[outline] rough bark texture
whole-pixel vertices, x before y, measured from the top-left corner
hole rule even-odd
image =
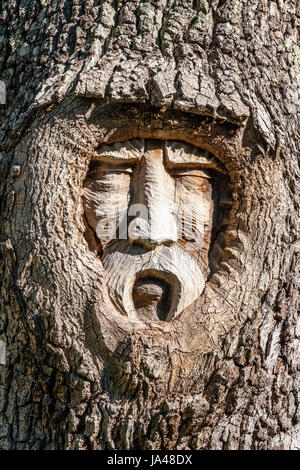
[[[300,447],[297,415],[299,408],[297,377],[297,318],[299,295],[299,184],[298,145],[296,137],[299,65],[298,27],[300,19],[296,0],[209,0],[47,1],[10,0],[0,2],[0,78],[7,86],[7,105],[1,105],[1,292],[0,339],[7,344],[7,365],[0,365],[0,449],[291,449]],[[116,312],[107,296],[101,261],[88,247],[84,237],[82,187],[92,154],[100,143],[112,143],[135,138],[149,138],[181,140],[210,151],[226,167],[232,183],[234,203],[222,261],[197,301],[171,322],[135,322]]]

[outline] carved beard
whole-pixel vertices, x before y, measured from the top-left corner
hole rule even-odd
[[[204,288],[207,273],[206,267],[202,267],[193,256],[188,253],[177,243],[171,246],[160,245],[150,251],[140,246],[131,245],[129,241],[125,240],[108,244],[103,254],[103,264],[107,274],[107,286],[109,294],[115,305],[133,319],[170,321],[191,304],[200,296]]]

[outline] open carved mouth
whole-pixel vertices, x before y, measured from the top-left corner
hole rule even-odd
[[[180,287],[176,276],[154,270],[138,272],[132,290],[132,299],[138,317],[142,320],[161,321],[167,321],[177,307],[180,294]]]
[[[179,296],[179,291],[177,294],[173,292],[175,290],[173,285],[169,283],[166,279],[162,279],[162,276],[157,277],[157,273],[150,274],[146,272],[143,272],[138,274],[132,289],[132,299],[138,317],[142,320],[161,321],[165,321],[171,312],[171,309],[174,305],[173,299],[175,294],[175,298]]]
[[[135,282],[132,293],[134,305],[138,316],[141,320],[163,321],[165,320],[170,309],[170,288],[166,282],[150,277],[151,278],[140,279]]]

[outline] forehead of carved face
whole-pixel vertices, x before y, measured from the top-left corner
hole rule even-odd
[[[207,278],[221,256],[224,231],[230,205],[228,179],[224,167],[208,152],[182,142],[139,139],[111,145],[101,145],[97,151],[97,159],[92,161],[84,183],[83,195],[86,227],[86,238],[91,249],[101,256],[106,271],[109,294],[117,307],[131,318],[156,321],[172,319],[195,300],[202,292]]]

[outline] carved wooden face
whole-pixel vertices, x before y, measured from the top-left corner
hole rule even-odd
[[[84,205],[87,228],[86,237],[90,247],[101,255],[107,278],[107,286],[111,299],[121,312],[134,319],[158,321],[171,320],[201,295],[207,278],[219,260],[222,242],[220,234],[225,229],[228,211],[224,206],[230,207],[230,196],[228,190],[228,179],[224,167],[208,152],[179,141],[168,141],[139,139],[111,145],[101,145],[97,152],[98,159],[92,161],[84,185]],[[212,245],[212,240],[219,242]]]

